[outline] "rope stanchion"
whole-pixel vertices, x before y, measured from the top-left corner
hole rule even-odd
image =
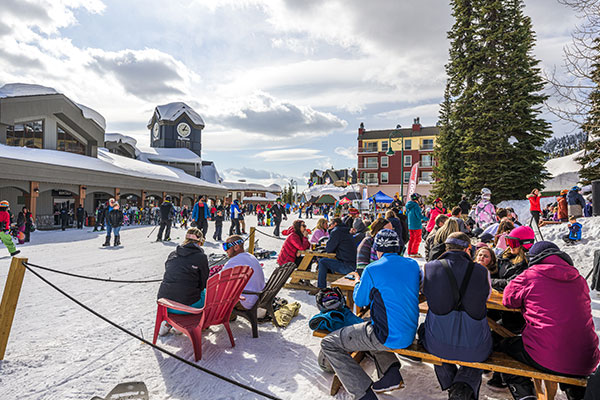
[[[31,268],[28,263],[24,263],[25,268],[45,283],[73,302],[107,323],[127,334],[157,350],[201,371],[234,385],[269,399],[278,400],[282,399],[261,391],[252,387],[236,381],[230,378],[200,366],[173,353],[156,345],[140,336],[139,336],[114,322],[96,311],[87,306],[64,291],[49,281]]]
[[[285,240],[285,238],[283,238],[276,236],[268,234],[258,229],[255,229],[255,231],[265,236],[276,239],[281,240]]]
[[[26,262],[25,265],[31,267],[40,269],[51,272],[69,276],[84,279],[92,280],[97,281],[119,283],[153,283],[162,282],[162,279],[146,280],[132,281],[134,280],[122,280],[106,278],[102,278],[86,276],[58,270],[46,267],[41,266]]]

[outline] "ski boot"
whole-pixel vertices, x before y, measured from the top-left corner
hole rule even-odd
[[[114,238],[114,246],[119,246],[121,244],[120,241],[120,235],[116,235]]]
[[[102,246],[110,246],[110,236],[107,236],[105,242]]]

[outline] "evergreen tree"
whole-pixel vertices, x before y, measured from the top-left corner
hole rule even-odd
[[[585,154],[577,160],[584,166],[580,171],[580,176],[584,184],[589,184],[591,181],[600,179],[600,39],[596,38],[594,42],[595,59],[592,65],[592,73],[591,75],[594,88],[589,95],[590,110],[582,127],[583,131],[587,134],[588,139],[585,145]]]
[[[461,191],[475,197],[483,187],[491,188],[494,201],[522,198],[534,187],[539,187],[547,177],[544,171],[544,153],[539,149],[549,135],[549,124],[538,116],[545,97],[540,94],[543,84],[537,60],[532,56],[534,40],[530,19],[522,14],[523,0],[455,0],[453,9],[456,22],[448,36],[452,41],[449,66],[450,99],[441,109],[451,109],[448,122],[440,121],[442,127],[439,140],[442,147],[450,136],[459,143],[462,154],[439,151],[438,170],[449,170],[453,164],[461,166],[456,198]],[[446,183],[436,182],[436,189],[451,186]],[[464,43],[469,39],[474,43]]]

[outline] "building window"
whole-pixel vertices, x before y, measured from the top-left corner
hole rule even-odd
[[[422,147],[421,150],[433,150],[434,142],[434,140],[432,139],[423,139],[422,143]]]
[[[410,180],[410,173],[412,172],[408,171],[404,171],[403,174],[403,183],[408,183]]]
[[[425,155],[421,155],[421,167],[432,167],[433,165],[433,159],[432,155],[428,154],[423,154]]]
[[[236,192],[236,196],[239,201],[242,197],[242,192]]]
[[[381,172],[381,183],[388,183],[389,181],[389,176],[388,172]]]
[[[6,134],[7,139],[5,143],[9,146],[24,147],[43,149],[43,140],[44,130],[43,121],[39,120],[7,127]]]
[[[412,140],[410,139],[405,139],[404,142],[404,149],[407,150],[411,150],[412,148]]]
[[[232,192],[228,192],[227,197],[231,198],[232,196]]]
[[[384,141],[382,142],[381,143],[381,151],[383,152],[387,152],[388,150],[388,145],[389,145],[388,141]]]
[[[381,166],[382,168],[386,168],[389,167],[389,160],[388,156],[382,156],[381,159]]]
[[[378,150],[378,143],[376,142],[369,142],[363,144],[363,148],[362,151],[365,152],[377,152]]]
[[[364,168],[375,169],[379,168],[378,167],[378,158],[376,157],[366,157],[364,160]]]
[[[59,125],[57,125],[57,150],[62,151],[84,155],[86,154],[86,146],[76,138],[67,132]]]
[[[408,167],[412,166],[412,155],[405,155],[404,158],[404,164],[402,164],[406,167]]]
[[[426,182],[433,182],[433,172],[429,171],[422,171],[421,174],[421,181]]]
[[[176,148],[190,148],[190,141],[176,140]]]
[[[378,174],[376,173],[362,173],[362,180],[364,184],[370,185],[374,185],[378,184]]]

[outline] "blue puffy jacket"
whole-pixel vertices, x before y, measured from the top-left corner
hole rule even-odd
[[[585,201],[583,197],[578,191],[572,189],[567,193],[566,198],[568,206],[569,205],[575,205],[579,204],[582,208],[586,206]]]
[[[394,253],[384,253],[382,258],[370,264],[365,268],[360,281],[355,287],[353,295],[355,304],[360,307],[370,306],[372,322],[375,334],[380,343],[391,349],[405,348],[412,344],[416,333],[419,316],[418,302],[420,281],[420,269],[417,262]]]
[[[208,204],[199,201],[194,205],[192,213],[192,219],[196,221],[201,220],[205,220],[209,218]],[[202,207],[199,206],[200,203],[202,203]],[[204,210],[200,211],[200,209],[201,208]]]
[[[406,207],[408,220],[408,224],[409,230],[418,230],[422,229],[422,222],[428,220],[422,213],[421,208],[417,202],[412,200],[406,203]]]
[[[574,240],[581,240],[582,238],[582,226],[580,223],[576,222],[569,227],[569,239]]]

